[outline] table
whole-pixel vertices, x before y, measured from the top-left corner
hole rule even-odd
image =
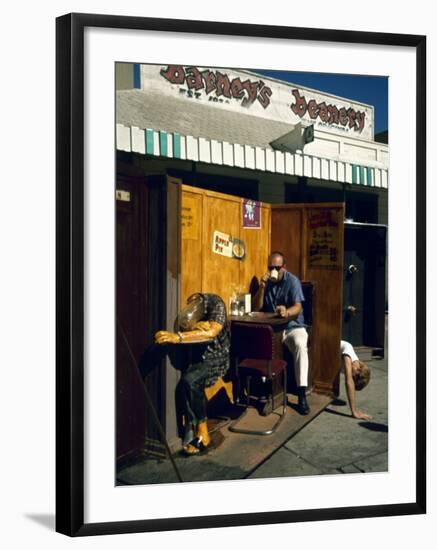
[[[283,359],[282,333],[290,319],[279,317],[276,313],[260,312],[253,312],[242,316],[236,315],[230,315],[231,327],[231,338],[232,336],[232,322],[256,324],[270,325],[274,332],[275,344],[272,359]]]
[[[186,348],[187,354],[185,357],[187,358],[188,366],[191,366],[193,363],[192,356],[193,358],[193,346],[200,346],[204,345],[205,347],[209,344],[213,342],[214,339],[210,337],[206,338],[201,338],[194,340],[188,341],[190,340],[184,340],[180,342],[176,342],[171,344],[172,346],[176,346],[181,349]]]

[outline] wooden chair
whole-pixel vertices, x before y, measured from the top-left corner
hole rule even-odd
[[[303,311],[305,323],[308,325],[308,329],[309,336],[311,333],[311,328],[313,324],[314,311],[315,293],[315,286],[313,282],[303,281],[302,284],[302,288],[305,299],[303,303]]]
[[[230,402],[234,404],[233,391],[233,387],[232,380],[225,381],[223,377],[220,377],[212,386],[206,387],[204,391],[206,398],[208,402],[212,400],[223,388]]]
[[[246,401],[244,414],[230,425],[229,429],[234,432],[255,435],[271,435],[276,431],[285,416],[287,403],[287,397],[286,390],[287,386],[286,361],[279,359],[273,359],[274,335],[272,327],[268,325],[248,323],[242,323],[234,322],[232,326],[232,354],[235,359],[236,376],[238,381],[237,403],[239,404],[239,393],[241,386],[241,377],[245,377]],[[256,377],[265,382],[269,382],[270,390],[267,398],[272,404],[272,414],[278,414],[279,418],[271,429],[263,430],[252,430],[238,427],[239,423],[246,414],[250,405],[251,396],[250,385],[252,377]],[[282,412],[279,414],[274,411],[273,381],[282,375],[283,379],[283,395]]]

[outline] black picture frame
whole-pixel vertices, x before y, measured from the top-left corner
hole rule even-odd
[[[426,375],[423,367],[426,363],[426,88],[426,36],[243,24],[86,14],[68,14],[56,19],[56,159],[56,209],[56,273],[57,277],[56,300],[56,397],[56,530],[70,536],[77,536],[250,525],[418,514],[426,513]],[[395,504],[194,517],[181,517],[100,523],[84,523],[84,241],[84,31],[85,27],[95,27],[236,36],[309,40],[315,41],[385,45],[414,48],[417,62],[416,85],[416,282],[416,435],[416,501]]]

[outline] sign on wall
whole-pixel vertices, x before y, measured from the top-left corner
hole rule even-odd
[[[339,269],[341,266],[340,262],[341,258],[339,227],[339,210],[315,209],[309,209],[307,215],[308,247],[307,258],[308,264],[308,268],[316,268]]]
[[[186,239],[199,240],[199,197],[191,197],[184,194],[182,199],[181,212],[182,239]]]
[[[232,250],[233,242],[230,236],[219,231],[214,231],[213,238],[212,251],[217,254],[228,257],[232,258],[233,254]]]
[[[214,231],[213,236],[212,251],[215,253],[226,257],[233,258],[240,260],[244,260],[246,253],[246,249],[245,242],[241,240],[226,234],[219,231]]]
[[[246,228],[261,229],[261,209],[260,202],[248,199],[243,199],[242,206],[242,211],[243,227]]]
[[[373,140],[374,134],[374,111],[372,106],[267,77],[248,71],[240,70],[178,65],[141,65],[140,89],[150,91],[165,96],[172,96],[180,99],[236,112],[245,112],[256,116],[293,124],[302,122],[328,132]]]

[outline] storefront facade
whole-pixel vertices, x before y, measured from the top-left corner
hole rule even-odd
[[[370,318],[382,319],[385,311],[385,283],[388,176],[388,145],[374,140],[374,107],[244,71],[197,67],[118,64],[116,74],[117,101],[116,106],[117,191],[128,192],[133,181],[146,182],[143,200],[149,216],[125,195],[117,197],[117,213],[122,225],[117,242],[123,250],[129,249],[130,235],[140,230],[149,236],[142,246],[144,257],[139,264],[148,266],[143,275],[148,291],[140,317],[148,320],[149,333],[145,339],[150,341],[154,332],[175,317],[178,291],[167,272],[181,270],[174,264],[178,244],[172,241],[172,218],[177,219],[172,200],[160,196],[162,182],[174,181],[194,187],[274,205],[296,204],[345,203],[343,285],[343,336],[358,344],[384,348],[380,328],[374,334],[367,328]],[[156,374],[152,381],[155,403],[166,418],[166,429],[169,439],[175,438],[175,426],[168,413],[175,381],[175,373],[169,368],[165,374]],[[371,306],[355,306],[362,297],[371,273],[379,289]],[[161,208],[166,228],[153,221]],[[159,301],[155,288],[164,285],[165,300]],[[364,248],[363,242],[374,242],[377,246]],[[129,451],[133,442],[119,444]],[[165,265],[168,277],[161,277]],[[138,394],[137,407],[143,406]],[[120,300],[121,309],[127,299]]]
[[[131,72],[130,89],[124,89],[130,82],[118,79],[117,104],[117,149],[155,158],[178,160],[170,169],[183,171],[201,179],[201,174],[247,180],[248,192],[261,200],[280,203],[325,198],[346,198],[346,217],[358,222],[387,224],[388,145],[374,141],[374,116],[373,107],[262,77],[246,71],[214,70],[205,68],[126,65],[122,70]]]

